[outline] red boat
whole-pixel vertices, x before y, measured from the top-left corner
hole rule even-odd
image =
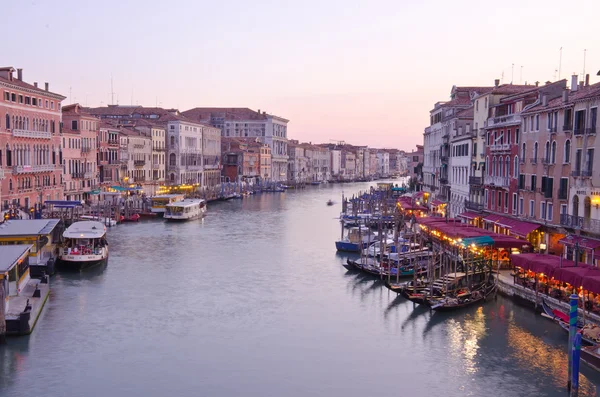
[[[140,217],[140,215],[136,213],[129,216],[130,217],[121,216],[121,222],[135,222],[139,221]]]

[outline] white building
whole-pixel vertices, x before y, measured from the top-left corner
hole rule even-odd
[[[271,149],[272,161],[272,181],[286,181],[288,169],[287,130],[287,124],[289,120],[263,112],[252,110],[248,108],[194,108],[181,113],[193,121],[211,125],[221,129],[222,137],[257,137],[261,142],[269,145]]]
[[[377,162],[378,172],[377,172],[380,177],[388,177],[390,174],[390,162],[389,153],[384,151],[378,151],[377,154]]]
[[[172,185],[185,184],[195,185],[200,187],[203,181],[203,160],[202,153],[203,137],[202,132],[204,126],[185,117],[171,113],[161,116],[160,121],[165,124],[167,136],[167,183]]]
[[[203,187],[211,188],[220,184],[221,170],[221,132],[219,128],[208,126],[202,126],[202,145],[203,167],[203,178],[201,183]]]
[[[146,191],[151,191],[152,181],[151,177],[152,173],[151,159],[152,151],[152,140],[151,136],[147,135],[143,132],[127,127],[121,127],[121,142],[126,144],[126,150],[127,154],[125,162],[127,171],[127,183],[141,186]]]
[[[341,163],[341,150],[337,149],[331,149],[330,152],[331,177],[334,179],[338,179],[340,175],[342,166]]]

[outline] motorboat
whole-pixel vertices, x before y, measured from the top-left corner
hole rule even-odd
[[[106,262],[108,258],[108,243],[106,239],[106,226],[100,222],[94,221],[79,221],[74,223],[64,231],[63,236],[65,240],[59,251],[59,264],[72,270],[80,270],[101,264]]]
[[[166,205],[165,209],[164,218],[168,220],[179,221],[185,221],[199,219],[204,217],[207,210],[206,201],[203,199],[185,199],[185,200]]]

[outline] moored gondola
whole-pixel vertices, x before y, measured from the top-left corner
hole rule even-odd
[[[452,311],[457,310],[483,302],[497,290],[497,284],[494,278],[490,278],[480,287],[461,294],[460,293],[455,296],[447,296],[437,299],[428,299],[432,309],[438,311]]]

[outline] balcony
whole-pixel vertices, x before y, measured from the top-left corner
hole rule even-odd
[[[592,171],[590,170],[575,170],[571,172],[571,176],[574,177],[581,177],[583,178],[592,176]]]
[[[510,182],[510,178],[508,177],[494,176],[486,176],[486,184],[502,187],[509,187]]]
[[[474,176],[470,176],[469,179],[469,185],[479,186],[483,184],[483,178],[481,177]]]
[[[530,163],[532,164],[536,164],[538,163],[538,159],[536,158],[530,158]]]
[[[470,131],[466,133],[466,135],[472,138],[476,138],[477,136],[477,130],[472,129],[471,131],[470,129]]]
[[[142,167],[145,166],[146,163],[145,160],[134,160],[134,166],[138,167]]]
[[[554,127],[549,127],[548,130],[548,132],[552,134],[552,133],[556,133],[557,131],[557,126],[552,126]]]
[[[479,212],[483,210],[483,204],[478,202],[469,200],[465,200],[464,202],[465,204],[465,208],[468,210],[478,211]]]
[[[71,173],[71,178],[74,179],[83,179],[85,174],[81,172],[77,173]]]
[[[448,184],[448,179],[446,178],[441,177],[440,179],[439,177],[439,182],[442,184]]]
[[[562,131],[565,132],[572,132],[573,130],[573,124],[571,123],[567,123],[562,126]]]
[[[84,175],[84,179],[91,179],[95,177],[95,173],[93,172],[85,172]]]
[[[134,182],[138,183],[145,182],[147,178],[139,176],[141,177],[134,177]]]
[[[448,162],[448,156],[444,155],[440,156],[440,158],[441,162],[446,163]]]
[[[487,127],[497,127],[514,124],[520,124],[521,122],[520,114],[512,114],[508,115],[505,115],[487,119]]]
[[[166,151],[166,148],[164,147],[155,147],[154,146],[153,151],[163,152]]]
[[[87,153],[91,151],[91,147],[85,146],[86,147],[82,147],[81,150],[82,153]]]
[[[585,134],[587,135],[596,134],[596,129],[598,128],[594,127],[590,127],[592,128],[586,128],[585,130]]]
[[[13,174],[23,174],[27,173],[46,172],[53,171],[56,169],[55,165],[49,164],[45,165],[24,165],[14,166],[13,169]]]
[[[585,131],[585,128],[578,128],[574,129],[574,135],[579,136],[580,136],[584,135]]]
[[[509,151],[511,146],[511,144],[506,143],[504,144],[500,144],[490,145],[488,146],[490,150],[490,151],[494,152],[505,151]]]
[[[35,131],[20,129],[12,129],[12,136],[15,137],[31,138],[44,139],[51,139],[52,135],[50,132],[40,131]]]
[[[146,146],[143,144],[134,144],[133,147],[137,149],[142,149]]]
[[[566,214],[561,214],[560,218],[560,222],[562,226],[573,228],[578,228],[588,232],[596,233],[600,233],[600,220],[596,219],[588,219],[583,217]]]
[[[445,135],[443,136],[442,137],[442,141],[444,144],[448,144],[449,142],[449,135]]]
[[[119,140],[117,139],[109,139],[108,141],[108,145],[117,145],[119,144]]]

